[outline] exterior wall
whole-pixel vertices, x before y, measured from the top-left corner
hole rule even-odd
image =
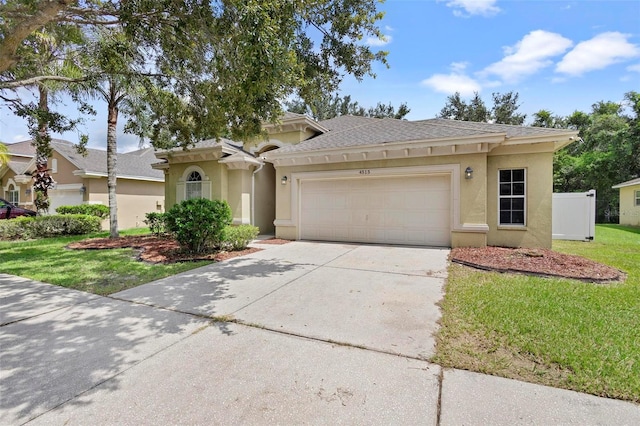
[[[273,132],[266,138],[256,138],[244,143],[244,149],[251,152],[251,150],[268,144],[273,144],[275,140],[282,143],[280,144],[296,144],[308,139],[315,135],[315,133],[309,129],[305,130],[297,130],[285,132]]]
[[[254,200],[254,225],[259,228],[261,234],[275,234],[275,228],[273,222],[275,218],[275,197],[276,185],[280,185],[280,179],[276,177],[275,170],[272,164],[266,162],[262,169],[255,175]]]
[[[227,200],[231,208],[233,216],[233,224],[237,225],[242,224],[247,224],[251,223],[251,177],[252,172],[248,170],[228,170],[228,195]]]
[[[164,211],[164,182],[157,182],[141,181],[125,179],[117,179],[116,193],[118,212],[118,229],[126,229],[138,227],[144,227],[145,214],[151,212],[160,212]],[[85,195],[86,202],[94,204],[102,204],[108,206],[108,199],[107,178],[99,178],[97,179],[86,179],[87,183],[85,185],[87,188]],[[103,223],[103,229],[109,229],[109,223],[107,219]]]
[[[72,163],[55,151],[54,150],[52,156],[48,160],[48,166],[51,171],[53,163],[54,158],[57,162],[57,171],[54,173],[53,171],[49,172],[56,183],[61,184],[79,184],[83,183],[83,178],[74,175],[73,172],[78,169]]]
[[[640,226],[640,206],[635,206],[635,192],[640,190],[640,184],[620,188],[620,204],[619,208],[620,212],[619,221],[620,225]]]
[[[177,201],[177,190],[178,184],[183,178],[185,172],[189,167],[198,166],[209,180],[211,187],[211,200],[217,199],[227,201],[231,207],[234,224],[251,224],[251,188],[252,170],[229,170],[225,164],[221,164],[216,160],[206,161],[182,163],[173,163],[165,175],[165,201],[166,209],[170,209]]]
[[[487,236],[487,244],[493,246],[516,247],[532,247],[551,248],[552,240],[552,203],[553,181],[553,152],[542,152],[544,153],[496,155],[489,156],[487,160],[487,219],[490,230]],[[503,169],[513,169],[523,167],[526,171],[526,223],[524,227],[504,226],[498,226],[498,170]]]
[[[211,199],[217,199],[228,200],[227,196],[228,192],[227,179],[227,168],[216,160],[213,161],[209,161],[177,163],[173,163],[165,175],[165,205],[167,210],[171,208],[176,202],[176,197],[177,183],[181,180],[186,169],[192,166],[199,166],[211,183]]]
[[[292,220],[292,207],[293,197],[291,180],[294,173],[321,171],[352,170],[422,166],[459,165],[460,172],[459,181],[459,224],[452,223],[452,227],[459,225],[486,225],[487,198],[486,174],[486,153],[446,156],[422,157],[383,160],[307,165],[290,167],[276,167],[276,222],[280,222],[276,227],[276,237],[287,239],[298,239],[297,223],[286,224]],[[457,246],[486,246],[485,232],[471,232],[462,230],[452,231],[452,245]],[[474,171],[473,179],[464,179],[464,170],[470,166]],[[289,183],[284,185],[279,184],[279,180],[284,174],[289,178]]]
[[[18,203],[19,207],[30,209],[34,209],[33,199],[33,195],[31,191],[31,181],[27,184],[21,184],[15,181],[16,174],[11,170],[8,170],[2,177],[0,180],[1,183],[0,188],[0,197],[9,200],[8,190],[11,183],[19,193],[19,201]]]

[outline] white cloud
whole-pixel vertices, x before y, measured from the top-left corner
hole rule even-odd
[[[18,134],[14,136],[13,135],[12,142],[19,142],[31,139],[30,137],[22,134]]]
[[[369,46],[378,47],[383,46],[389,44],[392,40],[392,36],[388,35],[383,35],[382,38],[368,37],[365,43]]]
[[[589,40],[581,42],[562,59],[556,66],[556,72],[562,73],[574,76],[579,76],[586,72],[605,68],[615,63],[630,59],[640,55],[640,48],[637,46],[628,42],[627,39],[630,36],[617,32],[606,32],[600,34]]]
[[[466,17],[474,15],[491,16],[496,14],[502,10],[495,5],[498,0],[438,0],[439,2],[444,1],[448,1],[446,5],[449,7],[454,9],[454,15],[460,17]]]
[[[391,32],[394,31],[394,28],[388,25],[384,25],[386,26],[384,27],[387,32]]]
[[[463,96],[468,96],[473,95],[474,92],[480,92],[482,88],[479,82],[465,74],[467,63],[461,62],[451,63],[452,72],[449,74],[436,74],[422,81],[421,84],[432,89],[437,92],[448,94],[453,94],[458,91]]]
[[[640,73],[640,64],[634,64],[636,65],[631,65],[626,68],[626,70],[632,72],[636,72]]]
[[[504,48],[505,57],[500,61],[486,67],[481,74],[485,75],[490,74],[496,75],[508,82],[512,83],[517,82],[524,77],[534,74],[540,70],[553,64],[550,58],[560,55],[573,45],[572,41],[558,34],[540,30],[535,30],[526,35],[514,46],[509,46]]]

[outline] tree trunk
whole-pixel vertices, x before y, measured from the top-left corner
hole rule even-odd
[[[47,213],[49,206],[48,189],[53,188],[54,182],[48,172],[47,163],[50,152],[50,137],[48,131],[48,121],[45,117],[49,110],[48,105],[48,89],[41,85],[38,86],[39,94],[38,109],[40,114],[37,123],[38,128],[33,144],[36,149],[36,172],[33,177],[34,202],[36,209],[39,213]]]
[[[118,233],[117,210],[116,187],[117,175],[117,129],[118,109],[116,100],[117,94],[113,83],[110,81],[110,98],[108,104],[108,117],[107,140],[107,178],[110,224],[110,238],[116,238],[120,235]]]

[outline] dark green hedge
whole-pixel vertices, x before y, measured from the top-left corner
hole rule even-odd
[[[61,206],[56,209],[57,213],[62,215],[75,214],[79,214],[95,216],[101,219],[106,219],[109,215],[109,207],[101,204],[83,204],[79,205],[73,205]]]

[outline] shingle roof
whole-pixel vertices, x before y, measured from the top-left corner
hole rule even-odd
[[[117,176],[138,177],[144,178],[163,179],[165,174],[160,170],[155,170],[151,168],[151,164],[157,161],[152,148],[148,148],[130,153],[117,153]],[[77,153],[76,149],[72,143],[58,140],[52,143],[52,147],[58,152],[70,161],[79,169],[87,173],[107,174],[107,152],[102,150],[94,149],[87,149],[87,156],[85,157]]]
[[[35,155],[35,147],[32,145],[30,140],[9,144],[5,144],[7,148],[9,154],[27,155],[31,155],[31,156]]]
[[[155,170],[151,168],[151,164],[157,161],[152,148],[147,148],[127,153],[117,153],[117,176],[137,177],[157,179],[163,179],[165,174],[160,170]],[[59,139],[52,139],[51,143],[51,147],[70,161],[80,170],[88,173],[107,174],[106,151],[88,148],[86,157],[78,154],[73,143]],[[31,140],[24,141],[7,145],[9,153],[22,155],[35,156],[35,147],[32,145]],[[15,171],[24,163],[14,158],[8,165]]]
[[[281,153],[308,152],[327,149],[374,145],[396,142],[402,142],[423,141],[433,139],[459,138],[486,135],[504,135],[508,138],[535,136],[547,136],[555,134],[566,134],[571,131],[563,129],[556,129],[458,121],[443,119],[433,119],[417,121],[408,121],[388,118],[379,119],[345,116],[321,122],[323,126],[329,127],[333,126],[334,130],[295,145],[291,145],[280,148],[275,152]]]
[[[319,124],[330,131],[340,131],[345,130],[364,125],[369,124],[373,121],[380,120],[382,119],[359,116],[347,115],[343,115],[326,120],[320,121]]]

